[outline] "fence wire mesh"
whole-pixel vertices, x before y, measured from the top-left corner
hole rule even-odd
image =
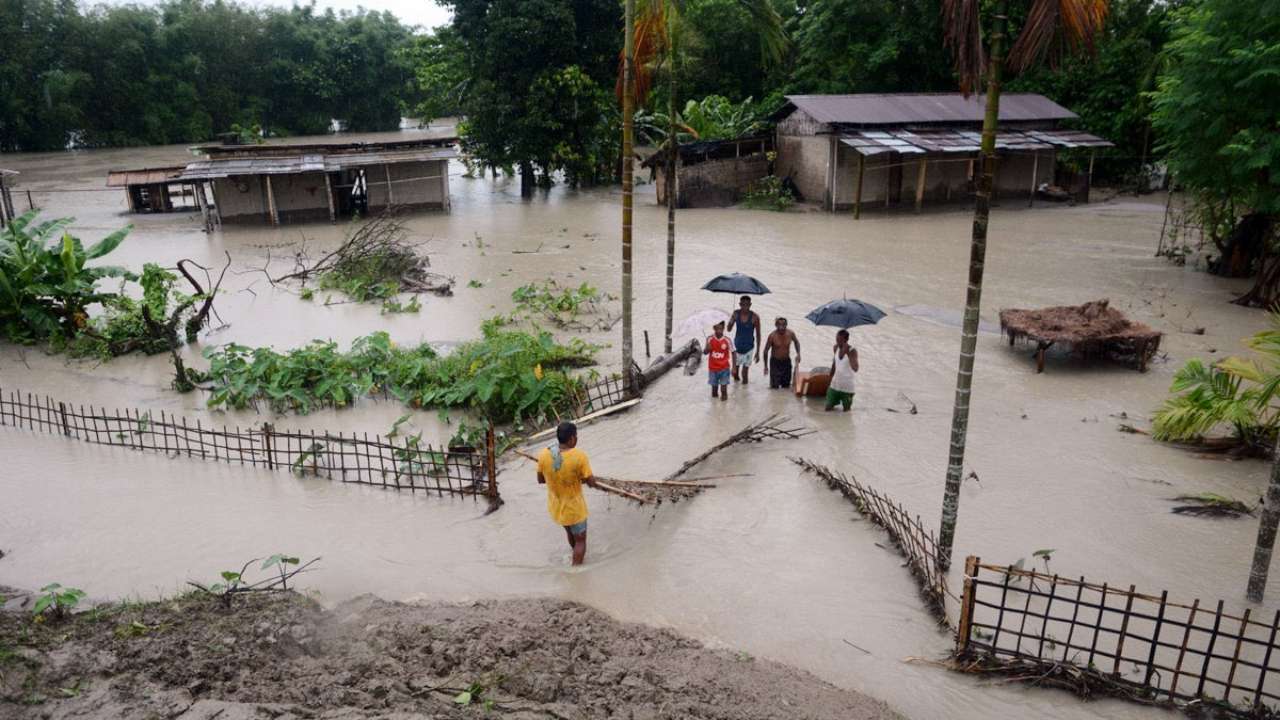
[[[1157,595],[1138,592],[1134,586],[1116,587],[1015,567],[982,564],[976,556],[967,558],[957,641],[957,657],[997,670],[1003,667],[1017,672],[1070,677],[1086,691],[1092,683],[1099,691],[1142,701],[1215,706],[1220,712],[1233,717],[1275,717],[1280,699],[1280,651],[1275,653],[1280,610],[1255,616],[1251,608],[1239,613],[1225,611],[1223,600],[1211,605],[1171,601],[1166,590]]]
[[[498,498],[492,435],[485,446],[472,452],[459,452],[424,444],[416,438],[393,438],[367,434],[280,430],[269,424],[248,428],[206,425],[201,421],[159,412],[74,405],[45,396],[0,389],[0,425],[60,435],[92,443],[251,466],[284,470],[342,481],[408,491]]]

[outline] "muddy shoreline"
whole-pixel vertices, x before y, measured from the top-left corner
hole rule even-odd
[[[198,719],[455,717],[502,716],[521,718],[795,718],[893,720],[901,717],[880,701],[827,684],[809,673],[740,652],[712,649],[671,631],[617,621],[582,604],[550,599],[523,599],[454,604],[403,604],[363,595],[328,610],[302,594],[290,593],[239,596],[229,611],[209,597],[191,594],[168,600],[102,606],[61,621],[35,622],[11,591],[10,611],[0,613],[0,717],[49,719],[97,717]],[[474,691],[469,705],[458,698],[468,688]]]

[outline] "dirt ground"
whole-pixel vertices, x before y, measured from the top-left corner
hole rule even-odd
[[[61,621],[34,623],[24,599],[9,591],[8,612],[0,612],[0,718],[180,718],[184,720],[430,718],[709,718],[732,720],[752,718],[893,719],[901,717],[877,700],[837,688],[797,669],[726,650],[713,650],[670,631],[619,622],[581,604],[545,599],[489,601],[465,605],[409,605],[362,596],[330,610],[299,594],[239,596],[229,611],[213,599],[194,595],[153,603],[104,606]],[[457,696],[469,688],[477,689],[469,705]]]

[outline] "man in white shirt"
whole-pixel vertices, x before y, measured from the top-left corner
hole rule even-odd
[[[831,381],[826,395],[825,410],[832,411],[839,403],[845,412],[850,411],[855,391],[855,374],[859,368],[857,351],[849,345],[849,333],[847,329],[842,329],[837,333],[831,369]]]

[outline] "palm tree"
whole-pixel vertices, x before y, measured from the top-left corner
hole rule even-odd
[[[967,95],[985,79],[987,85],[981,147],[981,173],[978,183],[972,229],[969,274],[951,432],[950,451],[945,485],[937,561],[945,569],[950,563],[957,516],[969,414],[969,405],[977,337],[991,196],[996,166],[995,146],[1001,85],[1006,68],[1006,45],[1009,33],[1008,10],[1011,0],[996,0],[990,22],[989,56],[982,43],[982,23],[979,13],[983,0],[943,0],[944,43],[953,54],[962,92]],[[1083,50],[1091,52],[1105,20],[1109,0],[1029,0],[1028,13],[1015,42],[1008,51],[1008,69],[1017,72],[1046,61],[1054,67],[1065,54]]]
[[[647,97],[654,72],[664,64],[668,76],[667,123],[665,143],[664,191],[667,205],[667,247],[664,352],[672,353],[674,278],[676,235],[676,169],[678,157],[679,134],[691,132],[680,120],[677,110],[677,83],[682,58],[679,50],[685,29],[681,19],[687,7],[687,0],[645,0],[635,21],[633,67],[636,82],[633,86],[633,102],[637,105]],[[759,33],[763,57],[766,63],[779,62],[785,54],[788,44],[781,17],[769,0],[738,0],[737,6],[751,16]]]

